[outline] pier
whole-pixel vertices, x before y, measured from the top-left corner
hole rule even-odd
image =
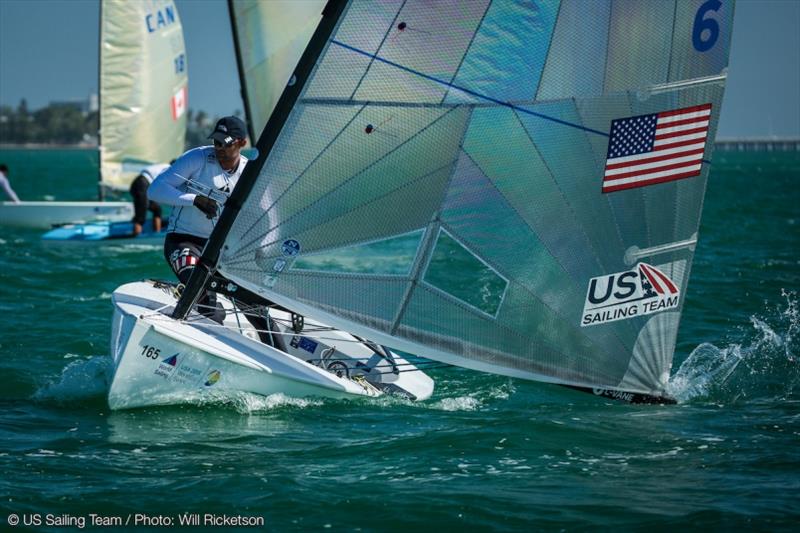
[[[779,152],[800,151],[800,137],[779,138],[771,137],[749,137],[751,138],[728,139],[723,138],[719,139],[715,142],[715,149],[724,152]]]

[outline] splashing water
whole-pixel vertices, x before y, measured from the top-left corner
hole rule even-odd
[[[723,385],[743,359],[741,345],[732,345],[724,349],[720,349],[709,343],[703,343],[693,350],[689,357],[683,362],[678,370],[670,380],[667,388],[668,394],[675,398],[680,402],[684,402],[694,399],[708,396],[717,388]]]
[[[199,405],[212,405],[228,407],[243,415],[266,412],[285,407],[297,408],[301,409],[323,405],[323,400],[318,398],[298,398],[287,396],[281,393],[275,393],[268,396],[264,396],[246,392],[218,391],[212,394],[199,395],[195,402]]]
[[[70,362],[63,370],[58,379],[43,386],[34,394],[33,399],[41,401],[54,401],[58,403],[69,403],[75,401],[81,401],[104,398],[110,385],[113,372],[113,360],[107,356],[94,356],[87,359],[83,359]]]
[[[107,356],[94,356],[89,358],[72,361],[63,370],[58,378],[39,388],[33,396],[34,400],[45,402],[54,402],[61,405],[96,400],[104,401],[112,380],[114,368],[113,360]],[[195,394],[184,391],[175,394],[174,404],[191,404],[197,406],[216,406],[233,409],[241,414],[250,414],[264,411],[268,411],[287,406],[301,408],[321,405],[322,401],[318,399],[306,399],[289,397],[279,393],[268,396],[262,396],[245,392],[223,391],[210,394],[199,391]],[[165,404],[172,403],[165,396]]]
[[[800,327],[800,316],[796,293],[783,290],[782,295],[786,305],[782,308],[767,308],[765,317],[750,316],[751,328],[742,331],[744,338],[721,349],[710,343],[704,343],[698,346],[681,365],[668,384],[668,393],[682,402],[703,399],[713,401],[733,402],[744,400],[776,399],[781,400],[795,399],[800,378],[800,362],[797,357],[797,334]]]

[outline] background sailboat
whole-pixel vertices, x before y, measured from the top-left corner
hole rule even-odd
[[[188,75],[182,28],[176,7],[171,0],[154,0],[146,2],[128,2],[120,0],[105,0],[101,3],[100,22],[99,81],[100,129],[99,202],[22,202],[18,204],[3,202],[0,206],[0,224],[44,228],[55,225],[101,218],[110,221],[129,221],[134,216],[131,202],[102,202],[109,191],[126,192],[132,180],[145,165],[169,161],[181,153],[185,143]]]

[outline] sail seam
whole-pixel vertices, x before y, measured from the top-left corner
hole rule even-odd
[[[273,206],[277,203],[293,188],[295,184],[301,180],[306,173],[327,151],[340,137],[350,126],[363,111],[367,106],[366,102],[353,116],[345,125],[331,140],[309,163],[295,179],[274,201],[248,229],[242,234],[241,239],[245,238],[267,215]],[[239,248],[245,248],[256,241],[250,241]]]
[[[348,280],[352,280],[355,278],[371,281],[398,282],[408,281],[408,275],[379,274],[371,273],[347,272],[338,272],[302,269],[290,269],[281,274],[287,278],[299,277],[310,278],[317,278],[321,277],[328,278],[337,278]],[[234,269],[238,272],[247,272],[255,274],[264,274],[264,270],[256,268],[240,268]]]
[[[436,241],[429,234],[435,226],[437,239],[441,222],[440,218],[442,209],[442,203],[446,198],[456,172],[460,154],[465,153],[463,145],[471,124],[474,108],[469,108],[469,115],[464,122],[464,130],[461,135],[456,156],[453,162],[447,184],[443,189],[444,197],[439,203],[439,207],[429,222],[419,246],[417,253],[418,256],[412,266],[409,286],[404,294],[404,298],[395,316],[391,329],[392,334],[397,331],[411,297],[418,283],[420,273],[426,270]],[[424,249],[420,256],[420,248]]]
[[[577,227],[581,229],[584,237],[591,247],[598,267],[602,269],[603,265],[598,255],[591,244],[591,240],[576,215],[575,210],[569,202],[566,195],[560,186],[546,159],[540,151],[538,146],[525,126],[519,116],[515,114],[515,116],[525,134],[547,171],[553,183],[558,190]],[[534,228],[529,228],[535,233]],[[476,166],[481,167],[475,162]],[[515,209],[515,213],[519,214]],[[565,268],[565,273],[568,273]]]
[[[495,323],[494,327],[510,336],[517,338],[529,348],[528,354],[535,348],[538,353],[542,347],[554,356],[552,362],[544,363],[532,359],[510,355],[506,352],[488,349],[475,343],[453,335],[441,335],[431,334],[410,326],[403,326],[407,334],[398,337],[408,342],[417,343],[413,336],[407,333],[415,333],[419,336],[425,336],[453,344],[457,343],[471,348],[472,354],[463,353],[463,357],[473,361],[483,361],[473,353],[479,351],[484,353],[491,350],[495,357],[501,359],[512,368],[526,372],[537,373],[556,368],[553,363],[560,353],[550,344],[530,335],[511,328],[501,323]],[[343,309],[335,305],[320,303],[320,307],[325,311],[333,313],[340,313],[352,316],[358,316],[363,314],[349,309]],[[442,296],[449,300],[453,297],[433,289],[429,284],[421,284],[422,290],[430,292],[438,296]],[[585,373],[570,367],[570,375],[580,375]],[[455,299],[452,304],[463,308],[463,303]],[[395,333],[387,333],[385,331],[381,333],[396,336]],[[591,361],[590,356],[584,356],[587,361]],[[558,377],[550,378],[556,380],[563,379]],[[477,318],[485,319],[485,316],[477,316]]]
[[[438,236],[441,225],[439,221],[434,217],[427,225],[425,232],[418,248],[414,263],[412,267],[407,286],[405,288],[402,300],[395,313],[389,328],[389,334],[394,336],[400,327],[401,323],[415,290],[420,283],[419,278],[421,272],[427,269],[427,266]]]
[[[361,50],[336,40],[331,40],[331,43],[367,57],[373,57],[378,61],[447,87],[451,87],[458,90],[475,97],[492,102],[504,107],[562,125],[591,132],[606,137],[610,137],[607,133],[580,125],[572,123],[533,111],[471,90],[464,87],[457,86],[434,77],[378,56]]]
[[[463,102],[443,103],[441,104],[433,102],[404,102],[400,101],[347,99],[324,97],[301,98],[300,103],[309,105],[332,106],[350,106],[367,104],[375,106],[388,107],[413,108],[448,108],[461,107],[495,109],[500,107],[519,106],[528,105],[530,102],[518,100],[510,100],[502,104],[491,102]],[[539,100],[536,104],[560,102],[573,99],[573,97],[562,97],[546,100]]]
[[[363,208],[383,199],[390,195],[402,190],[419,182],[440,171],[453,162],[449,162],[408,182],[400,186],[390,190],[362,205]],[[275,226],[267,230],[265,234],[272,232],[284,224],[289,222],[301,215],[331,194],[335,192],[352,180],[358,177],[362,173],[360,172],[340,184],[335,188]],[[240,247],[235,253],[231,254],[231,258],[235,259],[245,254],[245,249],[256,242],[251,240],[249,243]],[[359,239],[349,241],[345,241],[336,247],[353,245],[363,241]],[[354,212],[350,210],[339,215],[328,219],[328,223]],[[226,261],[226,265],[234,265],[250,261],[250,258],[238,261]],[[278,239],[259,245],[258,248],[265,248],[276,243],[281,240]],[[326,249],[320,249],[315,251],[321,251]]]
[[[526,227],[528,227],[531,233],[538,236],[535,230],[508,200],[504,194],[495,186],[494,182],[490,179],[477,162],[473,159],[469,153],[465,151],[465,154],[481,172],[486,179],[504,200],[506,204],[524,223]],[[559,312],[553,308],[532,291],[527,288],[526,286],[519,282],[515,282],[522,290],[531,295],[531,298],[541,303],[544,307],[548,309],[556,316],[565,319],[564,323],[569,324],[569,321]],[[575,278],[564,266],[561,262],[544,242],[540,240],[542,246],[547,249],[551,256],[558,264],[564,273],[571,279],[577,282],[581,281]],[[579,330],[570,324],[569,327],[578,331],[581,336],[587,339],[594,345],[597,343],[590,337],[585,333],[587,332]],[[504,270],[487,258],[483,259],[499,272],[503,272]],[[443,222],[441,224],[443,228],[456,235],[460,234],[453,229],[449,227],[450,226]],[[462,240],[470,244],[476,249],[475,245],[461,235]],[[601,348],[599,349],[611,357],[612,354]],[[625,344],[619,337],[615,335],[624,348]],[[552,173],[548,167],[548,171],[552,178]],[[600,264],[598,258],[598,266],[603,267]],[[567,204],[568,208],[572,211],[571,207]],[[538,148],[534,145],[534,147],[538,152]],[[579,224],[578,227],[583,228]],[[546,162],[543,161],[546,167]],[[586,236],[587,240],[588,242],[588,236]],[[553,180],[555,182],[554,177]]]
[[[333,189],[325,194],[290,217],[281,222],[278,226],[266,230],[266,234],[292,219],[326,197],[330,194],[378,164],[404,146],[420,134],[450,114],[454,108],[445,112],[400,144],[388,152],[378,159],[340,183]],[[299,181],[300,177],[299,175],[286,191],[277,199],[260,217],[259,222],[286,193],[290,187]],[[259,237],[256,238],[241,246],[241,250],[251,245],[257,241]]]
[[[557,13],[551,29],[547,50],[547,55],[542,64],[536,88],[533,93],[533,97],[535,101],[540,90],[550,55],[553,41],[558,25],[558,21],[563,4],[563,0],[559,0],[559,5]]]
[[[605,58],[603,70],[602,91],[603,95],[608,92],[607,82],[608,80],[609,55],[610,56],[611,33],[614,7],[613,1],[608,4],[608,18],[605,47]]]
[[[498,320],[492,320],[492,326],[523,341],[527,340],[529,346],[537,345],[547,349],[554,356],[562,355],[558,348],[550,342],[510,327]],[[430,292],[446,300],[465,311],[470,313],[477,318],[485,321],[489,319],[488,315],[479,311],[453,296],[423,281],[418,284],[424,290]],[[555,365],[550,364],[523,357],[515,356],[503,351],[498,351],[497,353],[515,364],[515,368],[520,369],[520,363],[526,363],[531,366],[548,367],[555,368]],[[589,363],[586,367],[591,367],[595,360],[590,353],[574,353],[570,354],[578,361],[585,361]],[[460,342],[474,346],[480,346],[459,337]],[[576,372],[583,375],[591,371],[590,368],[585,368]],[[582,336],[591,342],[593,347],[596,343],[582,332]],[[523,289],[539,301],[532,293],[523,287]],[[410,330],[417,330],[410,326],[404,326]],[[607,377],[611,378],[608,372],[603,372]],[[573,366],[571,369],[574,373],[576,370]],[[604,353],[609,353],[599,348]],[[560,316],[557,312],[553,314]]]
[[[668,69],[666,81],[665,83],[669,83],[671,79],[672,67],[672,59],[674,51],[675,42],[675,31],[677,15],[677,10],[678,6],[677,0],[675,0],[673,13],[672,28],[670,36],[670,50],[669,57],[667,63],[667,67]]]
[[[617,217],[612,205],[610,195],[604,193],[605,202],[608,207],[611,218],[614,222],[614,228],[619,241],[620,247],[624,249],[624,240],[621,233]],[[592,155],[595,163],[595,168],[601,169],[602,160],[604,163],[605,158],[596,153],[590,139],[585,135],[587,143],[589,147],[589,151]],[[576,114],[582,118],[583,118],[577,99],[573,96],[572,99]]]
[[[376,56],[385,43],[395,25],[400,13],[404,8],[408,0],[403,0],[402,4],[397,11],[388,29],[382,39],[376,50]],[[368,74],[374,62],[374,59],[370,59],[370,61],[364,70],[364,72],[350,95],[351,101],[355,96],[364,80]]]
[[[640,187],[627,191],[634,194],[634,191],[639,191],[635,194],[640,194],[643,217],[642,223],[644,227],[647,246],[652,245],[652,239],[649,225],[649,220],[647,216],[648,207],[647,200],[647,187]],[[631,102],[633,95],[629,90],[626,94],[625,104],[627,107],[626,116],[631,116],[635,114],[634,107]],[[637,335],[637,327],[633,321],[619,321],[619,328],[625,327],[632,334]],[[613,195],[607,193],[606,200],[611,203]]]
[[[485,18],[493,3],[493,0],[490,0],[487,4],[486,8],[480,20],[476,26],[474,33],[466,47],[463,55],[451,78],[450,83],[452,84],[458,76],[460,70],[469,53],[471,47],[480,31]],[[450,88],[448,87],[440,100],[439,105],[444,105],[444,102],[449,94]]]

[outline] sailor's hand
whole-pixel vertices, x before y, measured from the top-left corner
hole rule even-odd
[[[193,204],[205,214],[208,219],[214,218],[217,214],[218,205],[215,200],[206,196],[198,195],[193,199]]]

